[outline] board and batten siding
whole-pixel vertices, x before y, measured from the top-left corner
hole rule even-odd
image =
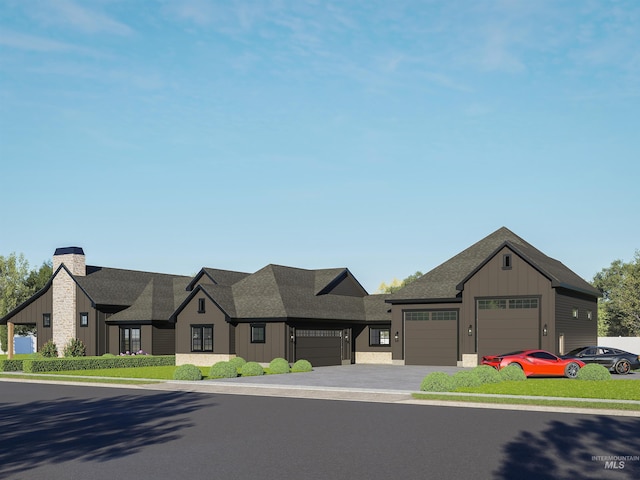
[[[227,321],[226,314],[218,308],[216,304],[207,297],[203,295],[195,295],[177,316],[175,330],[175,353],[180,354],[191,354],[195,355],[204,354],[231,354],[235,353],[230,347],[231,332],[234,327]],[[213,352],[191,352],[191,325],[213,325]],[[204,312],[199,312],[199,299],[204,299]]]
[[[566,353],[575,348],[583,346],[593,345],[597,345],[597,299],[561,288],[557,288],[555,298],[556,307],[555,330],[555,334],[551,337],[555,339],[555,345],[548,349],[555,353]],[[564,351],[560,352],[561,336],[564,336]],[[578,318],[573,318],[573,311],[576,307],[578,311]],[[591,310],[591,319],[588,319],[587,314]]]
[[[175,329],[173,324],[164,323],[159,322],[154,324],[153,325],[153,339],[152,350],[154,355],[175,355]]]
[[[258,320],[248,323],[239,323],[236,328],[236,349],[237,355],[248,361],[254,361],[262,363],[267,363],[276,358],[280,357],[290,360],[287,356],[287,332],[289,327],[283,322],[264,322]],[[251,343],[251,324],[265,324],[265,343]]]
[[[92,305],[91,301],[78,285],[76,285],[76,301],[75,326],[76,338],[83,342],[86,348],[86,356],[96,356],[100,354],[98,350],[98,327],[96,310]],[[88,326],[84,327],[80,327],[80,313],[88,313]],[[58,345],[58,350],[64,349],[64,345]]]
[[[482,298],[539,297],[540,321],[542,325],[547,324],[551,332],[553,328],[554,314],[553,290],[550,280],[509,248],[505,247],[494,256],[464,284],[463,299],[460,315],[460,338],[461,354],[467,354],[476,353],[476,331],[478,327],[476,323],[477,313],[476,299]],[[541,348],[549,350],[553,349],[553,336],[548,336],[541,339]],[[510,255],[510,268],[503,268],[503,261],[504,255]],[[468,325],[473,327],[472,336],[468,335]]]
[[[37,352],[52,338],[53,325],[55,321],[53,317],[52,306],[52,288],[50,288],[45,293],[15,315],[10,321],[16,324],[35,324],[37,327]],[[43,313],[51,314],[51,328],[43,328]]]

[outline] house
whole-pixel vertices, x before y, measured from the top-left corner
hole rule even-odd
[[[169,317],[183,300],[191,277],[90,266],[86,265],[84,251],[80,247],[57,248],[53,257],[53,275],[44,287],[25,302],[1,319],[0,323],[35,324],[37,328],[37,351],[50,339],[57,345],[60,356],[69,339],[78,338],[86,345],[86,355],[101,355],[106,353],[135,352],[142,350],[152,354],[174,354],[174,329]]]
[[[316,366],[358,363],[391,363],[390,327],[391,321],[389,305],[385,303],[386,295],[369,295],[347,268],[311,270],[274,265],[269,265],[252,274],[241,274],[203,268],[189,286],[190,293],[172,316],[176,326],[176,362],[208,365],[237,355],[246,359],[266,363],[278,356],[293,362],[299,359],[306,359]]]
[[[561,354],[583,344],[597,344],[597,302],[600,292],[560,262],[546,255],[509,230],[503,227],[463,251],[389,297],[386,301],[392,306],[392,330],[399,340],[392,343],[392,362],[401,364],[456,365],[466,366],[477,365],[483,355],[498,354],[521,349],[543,349]]]
[[[550,258],[504,226],[391,295],[369,295],[348,268],[311,270],[270,264],[252,274],[204,267],[194,277],[87,266],[82,248],[72,247],[55,250],[53,276],[44,288],[0,320],[6,324],[37,324],[38,350],[51,338],[61,351],[69,340],[77,337],[85,343],[88,355],[143,351],[154,354],[176,354],[176,364],[192,363],[205,366],[237,356],[264,363],[281,356],[291,362],[305,358],[316,366],[358,363],[381,363],[405,365],[477,365],[483,355],[537,347],[562,354],[579,345],[597,343],[597,302],[600,292],[557,260]]]

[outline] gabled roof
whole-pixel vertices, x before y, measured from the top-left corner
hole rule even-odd
[[[246,277],[249,273],[210,268],[204,267],[193,278],[186,289],[190,291],[199,283],[230,286]]]
[[[505,246],[520,256],[551,281],[553,287],[561,287],[599,297],[599,291],[560,262],[546,255],[505,227],[502,227],[481,240],[427,273],[418,279],[390,296],[388,302],[392,303],[413,300],[450,300],[459,299],[465,282]]]
[[[107,318],[109,322],[128,321],[165,321],[169,318],[184,299],[187,294],[186,287],[189,281],[189,277],[173,277],[166,275],[155,275],[149,281],[140,294],[135,300],[131,306]]]

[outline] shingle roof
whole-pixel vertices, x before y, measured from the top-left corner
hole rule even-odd
[[[328,320],[343,320],[362,321],[367,320],[367,310],[362,296],[337,295],[329,293],[318,293],[325,291],[327,286],[349,271],[344,268],[316,270],[311,270],[275,265],[269,265],[231,286],[237,319],[269,318],[290,318]],[[374,307],[376,300],[367,301],[368,309],[378,320],[381,316],[380,312],[385,306]],[[381,320],[391,319],[388,315]]]
[[[87,276],[74,276],[77,282],[97,305],[111,305],[128,306],[132,305],[154,279],[160,282],[167,282],[173,279],[182,279],[185,288],[191,278],[190,277],[148,272],[101,267],[87,266]],[[183,292],[185,297],[187,292]]]
[[[143,290],[130,307],[120,312],[109,317],[109,321],[167,321],[187,295],[186,287],[190,279],[189,277],[173,277],[166,275],[155,275],[149,281]]]
[[[544,275],[549,278],[554,286],[560,286],[592,295],[597,296],[600,292],[560,262],[546,255],[505,227],[504,226],[427,273],[415,281],[391,295],[388,300],[392,303],[396,301],[419,299],[454,299],[460,294],[463,282],[504,245],[510,248],[528,261]]]

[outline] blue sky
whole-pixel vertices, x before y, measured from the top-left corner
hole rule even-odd
[[[50,258],[57,246],[82,246],[89,264],[192,275],[203,266],[253,272],[270,263],[309,268],[348,267],[371,293],[383,282],[433,268],[503,225],[588,280],[615,259],[631,260],[640,243],[640,2],[630,1],[237,1],[1,0],[0,5],[0,149],[1,181],[0,254],[23,253],[33,267]]]

